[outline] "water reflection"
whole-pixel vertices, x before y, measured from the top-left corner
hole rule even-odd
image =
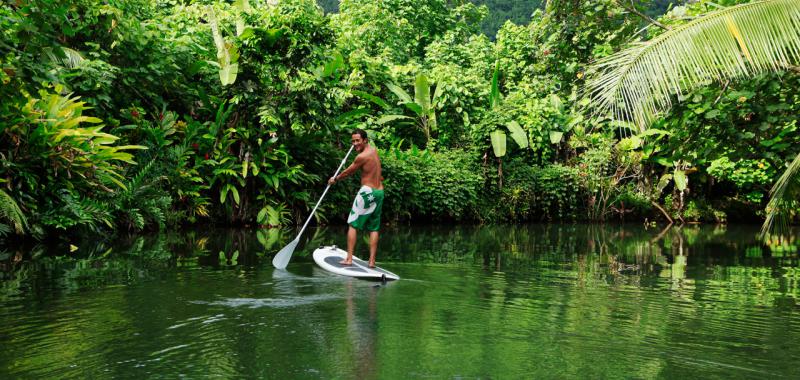
[[[373,379],[378,378],[377,365],[378,365],[375,353],[377,347],[378,327],[376,308],[376,298],[379,286],[368,287],[360,296],[355,294],[354,285],[355,280],[346,280],[345,285],[345,295],[347,330],[351,345],[352,355],[354,359],[352,374],[353,378],[366,379]],[[366,307],[359,307],[366,303]]]
[[[792,294],[797,295],[798,253],[792,239],[779,245],[767,246],[756,240],[757,229],[746,226],[691,226],[656,229],[637,225],[528,225],[524,226],[428,226],[417,228],[395,228],[385,231],[382,237],[378,260],[382,262],[399,262],[419,264],[478,265],[486,271],[529,271],[539,269],[560,269],[574,271],[576,283],[602,281],[648,285],[651,277],[668,278],[674,291],[690,285],[693,280],[709,276],[695,268],[714,268],[715,276],[729,278],[732,274],[728,267],[742,266],[771,268],[765,275]],[[67,246],[19,247],[0,251],[0,300],[32,294],[41,296],[54,291],[71,291],[115,284],[128,284],[158,277],[158,273],[174,268],[219,268],[256,267],[266,265],[273,255],[293,237],[294,231],[276,229],[191,231],[175,234],[124,237],[111,242],[82,242],[77,251],[68,256],[48,256],[47,252],[63,252]],[[293,264],[310,262],[310,252],[318,246],[332,244],[344,246],[344,234],[340,228],[321,228],[309,233],[294,255]]]

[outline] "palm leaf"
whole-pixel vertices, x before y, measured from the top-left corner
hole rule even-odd
[[[797,177],[800,172],[800,154],[798,154],[772,188],[771,193],[771,198],[766,209],[766,220],[762,226],[761,235],[764,239],[771,235],[780,236],[784,236],[788,235],[788,226],[790,221],[793,216],[800,208],[797,200],[800,193],[800,178]]]
[[[405,119],[411,119],[410,117],[403,115],[384,115],[377,120],[376,123],[380,125],[396,120]]]
[[[370,113],[370,110],[365,108],[359,108],[340,114],[335,120],[335,124],[340,125],[353,119],[361,118],[360,117]]]
[[[714,12],[668,31],[652,40],[642,43],[598,61],[591,69],[598,74],[593,75],[587,85],[586,92],[597,112],[602,113],[611,112],[617,119],[632,121],[641,129],[645,129],[657,114],[671,107],[672,97],[709,82],[748,76],[762,72],[782,69],[797,64],[800,59],[800,0],[767,0],[734,6]]]
[[[65,47],[58,46],[53,48],[47,48],[43,49],[44,54],[51,62],[69,69],[75,69],[85,60],[79,51]]]

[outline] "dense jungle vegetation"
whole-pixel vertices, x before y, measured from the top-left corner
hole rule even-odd
[[[480,24],[481,31],[493,41],[497,32],[505,22],[510,21],[514,24],[521,25],[527,24],[535,10],[542,8],[545,3],[541,0],[470,0],[470,2],[478,6],[485,5],[488,11],[487,15]],[[673,5],[685,4],[686,0],[637,0],[637,6],[641,11],[649,16],[657,16],[662,14]],[[326,13],[335,13],[339,11],[339,0],[318,0],[318,3]]]
[[[326,13],[314,0],[105,0],[4,1],[0,7],[0,231],[4,239],[36,238],[87,232],[136,231],[205,224],[280,226],[303,221],[346,151],[352,128],[365,128],[382,154],[387,200],[383,216],[388,223],[443,221],[460,222],[599,221],[762,222],[772,186],[800,151],[797,117],[800,106],[800,69],[784,67],[732,81],[710,81],[674,99],[675,104],[642,131],[617,118],[594,112],[584,90],[594,63],[639,41],[649,40],[712,11],[747,1],[698,1],[650,18],[646,12],[663,3],[604,0],[551,0],[518,23],[504,22],[493,39],[482,32],[482,21],[492,17],[488,7],[465,1],[423,0],[341,0],[336,13]],[[356,179],[335,186],[317,214],[319,223],[340,223],[348,211]]]

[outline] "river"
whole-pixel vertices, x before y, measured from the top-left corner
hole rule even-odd
[[[400,275],[401,280],[385,284],[331,275],[314,265],[310,251],[323,244],[346,245],[344,228],[309,229],[285,271],[273,270],[270,257],[293,238],[294,231],[266,230],[209,230],[108,239],[91,239],[20,251],[0,249],[0,378],[66,379],[71,378],[306,378],[313,379],[510,378],[800,378],[800,267],[796,243],[770,247],[757,242],[755,226],[690,226],[669,228],[634,225],[526,225],[522,226],[397,226],[384,230],[377,264]],[[366,244],[360,240],[358,256],[366,258]]]

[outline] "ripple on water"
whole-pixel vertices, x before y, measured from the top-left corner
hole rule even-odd
[[[189,303],[195,304],[217,306],[231,307],[236,308],[243,307],[252,309],[265,307],[268,308],[286,308],[307,305],[319,302],[328,301],[342,298],[343,297],[331,294],[311,294],[313,295],[278,298],[227,298],[215,301],[189,301]]]

